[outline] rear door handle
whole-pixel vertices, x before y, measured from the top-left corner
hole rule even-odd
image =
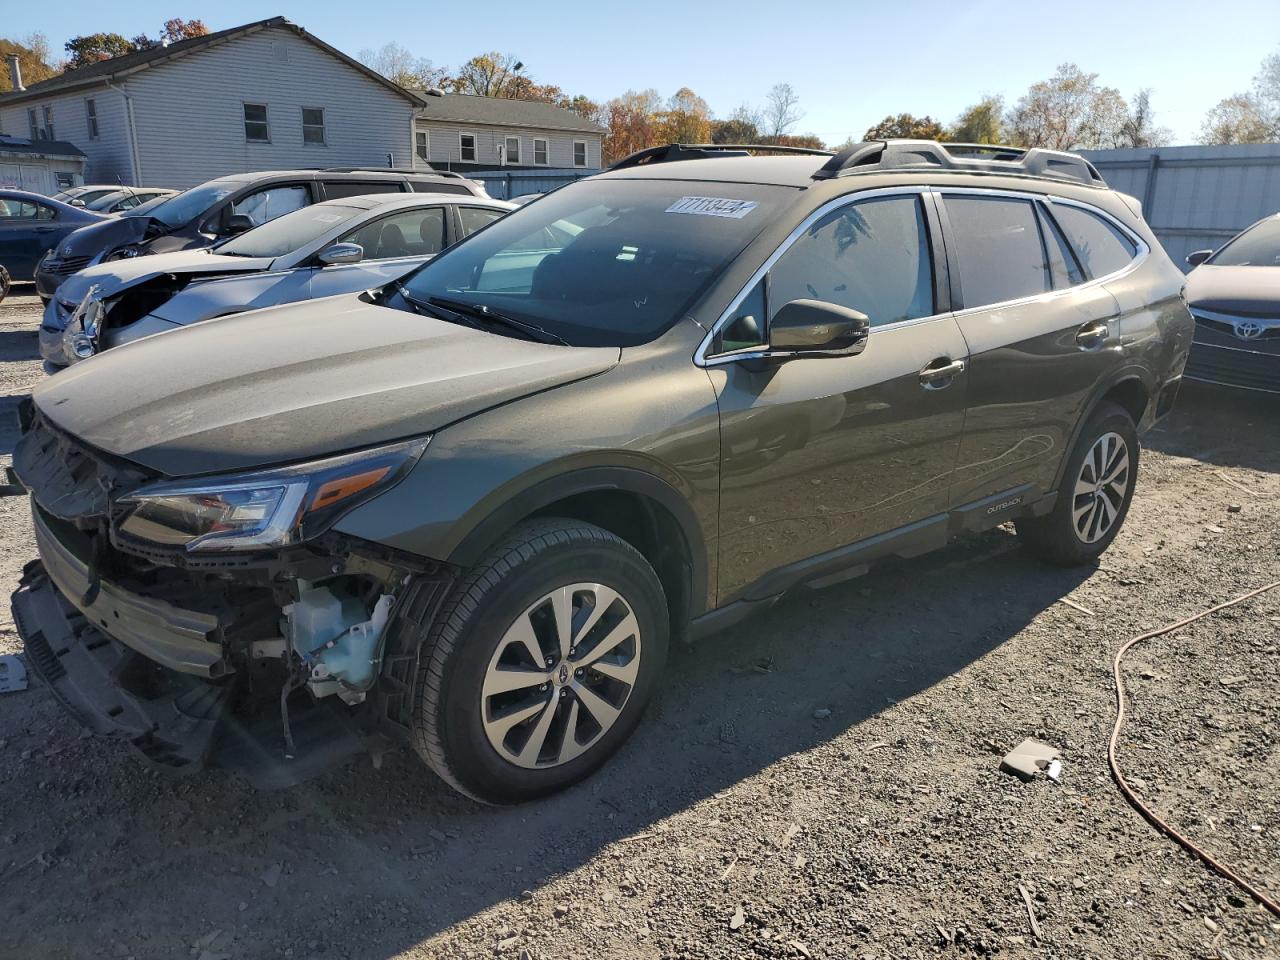
[[[1101,345],[1109,336],[1109,326],[1106,321],[1095,321],[1085,325],[1078,330],[1075,336],[1076,343],[1083,349],[1091,349]]]
[[[941,389],[949,385],[953,378],[965,370],[966,364],[963,359],[953,360],[947,357],[940,357],[919,372],[919,380],[926,389]]]

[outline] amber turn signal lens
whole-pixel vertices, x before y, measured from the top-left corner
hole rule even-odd
[[[309,507],[308,512],[326,508],[333,505],[378,483],[390,472],[391,466],[383,466],[365,472],[329,480],[319,487]]]

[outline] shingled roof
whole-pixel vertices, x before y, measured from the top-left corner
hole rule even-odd
[[[458,94],[447,94],[442,97],[424,97],[423,106],[418,115],[422,119],[475,124],[544,129],[591,133],[604,133],[603,128],[572,111],[549,103]]]
[[[399,86],[361,63],[315,37],[287,18],[277,16],[251,23],[135,52],[85,65],[29,86],[24,90],[0,94],[0,104],[9,104],[61,93],[118,79],[236,38],[272,28],[288,29],[334,56],[414,104],[422,104],[423,97]]]
[[[0,135],[0,155],[16,155],[40,157],[87,159],[82,150],[68,141],[50,140],[33,140],[4,135]]]

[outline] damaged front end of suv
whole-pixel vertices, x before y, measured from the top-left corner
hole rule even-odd
[[[260,787],[287,786],[367,748],[376,751],[386,734],[406,729],[414,644],[396,637],[401,612],[422,618],[453,579],[446,567],[332,530],[341,515],[399,482],[427,448],[429,436],[282,468],[176,481],[90,447],[56,427],[28,399],[20,413],[22,436],[13,456],[16,480],[30,492],[39,559],[28,564],[12,605],[33,666],[68,710],[96,734],[126,739],[156,764],[192,772],[207,763],[239,770]]]

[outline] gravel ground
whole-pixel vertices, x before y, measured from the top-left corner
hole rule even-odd
[[[1119,796],[1107,776],[1105,748],[1113,716],[1110,657],[1124,639],[1280,577],[1280,401],[1188,386],[1173,417],[1147,437],[1137,496],[1125,529],[1099,568],[1065,572],[1030,562],[1003,528],[924,559],[880,568],[861,580],[790,599],[756,620],[673,656],[666,684],[633,742],[596,778],[552,800],[514,809],[482,809],[454,795],[406,753],[391,754],[377,771],[365,760],[292,791],[262,794],[217,772],[170,780],[142,767],[123,746],[85,738],[40,686],[0,699],[0,956],[21,958],[440,957],[619,958],[1020,956],[1159,958],[1280,956],[1280,924],[1153,831]],[[1126,673],[1134,711],[1120,748],[1124,769],[1156,809],[1276,896],[1280,896],[1280,590],[1131,652]],[[0,307],[0,453],[12,449],[11,409],[42,375],[34,358],[38,303],[18,295]],[[1001,753],[1031,735],[1062,750],[1063,780],[1022,782],[997,770]],[[0,500],[0,582],[11,589],[34,550],[24,502]],[[0,653],[19,648],[7,613],[0,614]],[[1035,935],[1019,886],[1029,894],[1040,934]]]

